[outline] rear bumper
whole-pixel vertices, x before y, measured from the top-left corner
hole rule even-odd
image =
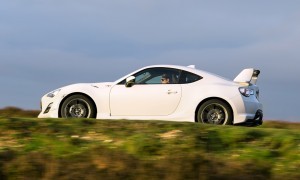
[[[248,126],[257,126],[262,125],[263,121],[263,111],[261,110],[257,110],[257,111],[253,119],[248,119],[244,122],[235,124],[235,125]]]

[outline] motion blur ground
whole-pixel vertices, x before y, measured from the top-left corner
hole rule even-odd
[[[0,114],[0,179],[97,179],[101,178],[112,179],[249,179],[299,179],[300,152],[299,148],[300,140],[300,124],[267,121],[261,126],[257,128],[230,126],[215,126],[206,124],[169,122],[163,121],[143,121],[76,119],[39,119],[4,117]]]

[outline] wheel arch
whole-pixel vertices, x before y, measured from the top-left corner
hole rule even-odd
[[[232,114],[232,118],[234,119],[234,112],[232,107],[229,102],[222,98],[218,97],[211,97],[207,98],[201,101],[198,105],[195,111],[194,116],[194,121],[197,122],[198,122],[197,115],[198,112],[201,106],[206,102],[210,100],[215,100],[213,99],[218,100],[219,100],[223,102],[224,103],[226,103],[229,107]]]
[[[78,92],[73,92],[75,93],[71,93],[65,96],[62,100],[59,105],[58,113],[58,117],[60,118],[62,117],[61,114],[61,108],[66,99],[71,96],[76,95],[82,95],[90,99],[94,106],[96,111],[96,116],[97,114],[97,107],[95,101],[88,95],[84,93]]]

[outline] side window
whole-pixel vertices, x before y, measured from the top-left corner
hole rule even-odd
[[[141,73],[135,76],[136,77],[135,82],[137,84],[142,84],[149,80],[150,79],[152,79],[152,77],[154,74],[151,70],[149,71],[144,71]]]
[[[182,84],[186,84],[195,82],[202,79],[202,77],[198,75],[185,71],[182,71],[182,72],[179,83]]]
[[[181,70],[169,68],[164,68],[159,67],[155,68],[151,68],[145,69],[133,75],[136,79],[135,80],[135,84],[178,84],[181,71]],[[125,79],[118,84],[125,84]]]

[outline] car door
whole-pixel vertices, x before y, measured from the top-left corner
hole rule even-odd
[[[161,84],[160,80],[161,80],[163,73],[166,72],[170,74],[173,73],[173,78],[179,77],[180,71],[175,69],[165,68],[149,68],[135,74],[136,80],[135,84],[131,87],[125,87],[125,80],[122,82],[112,87],[110,94],[110,108],[112,116],[166,116],[171,114],[175,111],[177,107],[180,102],[181,96],[181,85],[176,82],[176,80],[168,84]]]

